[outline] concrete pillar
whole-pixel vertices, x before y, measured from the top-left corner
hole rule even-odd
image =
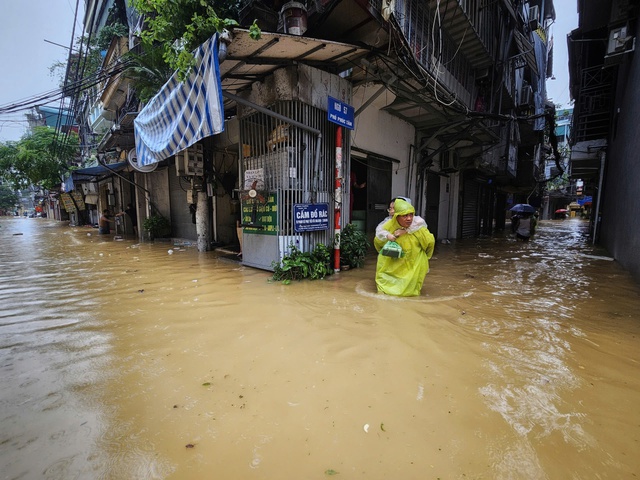
[[[210,226],[208,221],[209,217],[209,213],[208,200],[206,192],[198,191],[197,196],[196,222],[197,246],[199,252],[205,252],[209,250],[210,242]]]

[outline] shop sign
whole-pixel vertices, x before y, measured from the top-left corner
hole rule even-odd
[[[247,198],[242,200],[242,221],[243,231],[248,234],[271,235],[278,235],[278,217],[277,194],[274,192],[270,192],[265,196],[258,194],[254,197],[247,196]]]

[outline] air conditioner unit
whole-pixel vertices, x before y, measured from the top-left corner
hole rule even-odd
[[[539,7],[536,5],[534,5],[529,7],[528,14],[528,23],[531,29],[536,30],[539,26],[539,20],[540,16],[539,11]]]
[[[454,171],[458,170],[459,164],[457,151],[453,150],[449,150],[441,152],[440,157],[440,171]]]
[[[615,28],[610,31],[608,43],[607,54],[612,55],[610,54],[624,53],[628,51],[633,50],[635,42],[635,38],[627,34],[628,30],[628,26],[623,26],[621,27]]]

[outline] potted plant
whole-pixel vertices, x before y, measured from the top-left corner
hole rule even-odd
[[[343,228],[341,233],[337,234],[337,242],[339,239],[340,249],[340,261],[342,267],[353,268],[358,268],[364,266],[364,260],[370,245],[364,232],[356,228],[354,224],[349,223]]]
[[[163,215],[155,214],[150,216],[143,221],[143,228],[148,234],[150,240],[163,237],[171,233],[171,226],[169,220],[162,216]]]

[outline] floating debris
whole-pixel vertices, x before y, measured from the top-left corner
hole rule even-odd
[[[603,256],[592,255],[586,254],[581,254],[581,256],[587,258],[597,260],[599,260],[614,261],[615,259],[611,257]]]

